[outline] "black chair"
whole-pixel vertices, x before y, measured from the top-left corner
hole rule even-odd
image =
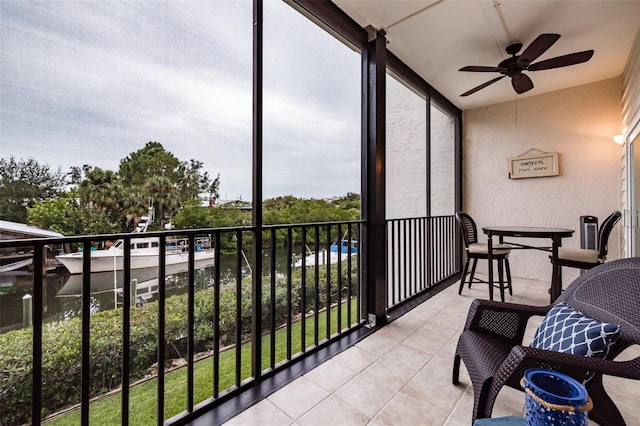
[[[469,265],[471,260],[473,259],[468,286],[470,289],[472,283],[487,283],[487,281],[474,278],[478,259],[488,259],[488,245],[485,243],[479,243],[477,236],[477,228],[474,220],[467,213],[461,212],[457,212],[455,216],[460,228],[465,246],[466,260],[463,270],[459,290],[460,295],[465,283]],[[510,295],[512,295],[512,284],[508,256],[511,250],[511,246],[504,244],[494,244],[492,250],[492,258],[496,260],[498,265],[499,285],[496,286],[500,291],[501,300],[504,301],[504,293],[505,287],[503,270],[506,269],[507,287]],[[488,266],[493,268],[493,265]]]
[[[598,234],[598,249],[592,249],[570,248],[560,247],[558,250],[558,267],[569,267],[583,269],[590,269],[605,262],[608,249],[608,242],[609,236],[613,228],[620,219],[622,214],[618,211],[614,211],[601,224]],[[559,287],[562,288],[562,282]]]
[[[602,223],[598,233],[598,249],[592,249],[570,248],[560,247],[558,250],[558,265],[561,267],[570,267],[584,269],[589,269],[605,262],[608,249],[608,241],[610,233],[615,225],[621,218],[621,212],[615,211],[605,219]]]
[[[495,401],[501,389],[505,385],[521,391],[520,380],[527,369],[534,368],[550,369],[564,373],[580,381],[592,376],[586,385],[589,395],[593,401],[593,408],[588,417],[603,426],[624,426],[625,421],[603,384],[603,376],[607,375],[640,380],[640,357],[625,361],[616,361],[616,357],[628,347],[640,344],[640,257],[610,261],[590,270],[579,276],[558,299],[556,303],[563,302],[594,320],[621,325],[619,337],[604,359],[590,357],[530,347],[523,340],[529,317],[544,316],[553,306],[533,306],[476,299],[471,305],[463,332],[459,339],[454,360],[452,382],[457,385],[459,378],[460,361],[463,361],[471,379],[474,391],[473,421],[491,416]]]

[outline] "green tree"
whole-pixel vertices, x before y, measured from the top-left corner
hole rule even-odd
[[[234,206],[208,207],[202,207],[193,203],[184,207],[174,218],[174,223],[178,229],[185,229],[231,227],[235,227],[249,225],[251,221],[251,215],[250,211],[240,209]]]
[[[121,216],[121,220],[123,225],[123,231],[127,232],[131,232],[135,229],[137,224],[141,217],[147,215],[148,213],[150,202],[148,194],[144,188],[132,187],[123,192]]]
[[[219,176],[212,181],[207,172],[203,170],[203,163],[193,159],[188,162],[181,161],[159,143],[151,141],[147,143],[143,148],[130,154],[120,162],[118,173],[124,188],[128,191],[134,188],[144,188],[148,199],[152,201],[156,219],[162,222],[171,218],[179,208],[192,200],[198,200],[200,195],[208,192],[210,197],[217,198],[219,185]]]
[[[130,154],[120,161],[118,173],[125,186],[129,187],[133,186],[144,187],[151,176],[163,176],[174,182],[180,181],[182,172],[181,163],[173,154],[165,150],[163,146],[158,142],[148,142],[143,148]]]
[[[180,199],[178,189],[174,183],[167,177],[163,176],[152,176],[146,181],[145,189],[151,200],[151,204],[155,207],[156,221],[160,221],[160,225],[164,225],[165,217],[172,217],[178,209]]]
[[[16,160],[12,155],[7,159],[0,159],[0,219],[22,223],[27,222],[27,208],[34,206],[36,202],[48,199],[56,196],[61,192],[65,182],[60,168],[53,170],[47,165],[40,164],[33,158]]]
[[[89,207],[104,211],[109,210],[115,212],[119,211],[122,195],[122,190],[116,173],[112,171],[99,168],[91,168],[85,165],[85,179],[81,181],[78,187],[78,193],[80,197],[81,203],[88,205]]]
[[[105,210],[101,210],[93,209],[85,205],[81,205],[78,201],[78,194],[76,190],[72,190],[62,195],[50,200],[38,202],[32,207],[28,209],[28,223],[38,226],[45,229],[49,229],[67,235],[99,234],[104,233],[115,233],[120,231],[120,227],[117,222],[113,222]]]
[[[204,164],[198,160],[191,159],[189,163],[181,162],[181,176],[177,183],[178,188],[181,195],[181,201],[184,202],[191,199],[195,199],[199,198],[201,194],[207,194],[209,200],[216,200],[219,196],[218,192],[220,176],[218,175],[213,181],[209,176],[208,172],[202,171]]]

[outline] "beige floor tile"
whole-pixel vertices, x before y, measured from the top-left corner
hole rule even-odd
[[[464,392],[464,386],[454,386],[451,382],[451,378],[452,364],[451,360],[440,357],[434,357],[425,367],[408,382],[401,392],[418,400],[427,401],[439,410],[446,413],[451,412],[457,404]]]
[[[448,416],[447,413],[441,412],[427,401],[415,399],[402,393],[398,393],[391,401],[378,415],[374,420],[382,425],[401,426],[428,425],[433,426],[444,424]]]
[[[398,340],[389,337],[384,334],[375,333],[363,340],[357,343],[356,346],[367,351],[379,356],[383,355],[395,347],[399,343]]]
[[[335,392],[334,395],[362,412],[369,417],[372,418],[396,395],[397,391],[378,382],[372,381],[364,376],[360,375]]]
[[[355,376],[357,372],[350,368],[334,360],[329,360],[312,370],[304,376],[327,391],[332,392],[345,384]]]
[[[377,335],[380,337],[384,337],[394,341],[398,344],[400,342],[413,333],[415,329],[401,327],[394,321],[375,333]]]
[[[469,426],[470,424],[470,420],[466,422],[460,420],[456,418],[450,417],[445,421],[444,426]]]
[[[453,328],[453,326],[442,326],[440,322],[431,321],[427,323],[421,328],[402,342],[403,345],[408,346],[428,354],[433,355],[439,352],[443,346],[447,344],[451,339],[459,333],[460,328]]]
[[[303,376],[289,384],[280,390],[268,397],[269,400],[293,419],[297,419],[302,415],[312,408],[329,395],[327,391],[322,388]]]
[[[523,416],[524,414],[525,393],[505,386],[499,393],[494,406],[493,417],[496,417],[508,415],[512,415]],[[512,413],[510,414],[501,414],[503,413]]]
[[[226,426],[249,426],[280,425],[290,425],[294,423],[294,420],[281,410],[269,400],[265,399],[256,404],[224,424]]]
[[[310,411],[299,419],[298,422],[301,426],[325,426],[329,425],[358,426],[363,426],[368,424],[370,418],[344,401],[334,396],[324,400]]]
[[[441,308],[435,308],[428,303],[424,303],[414,308],[410,313],[404,315],[410,317],[415,318],[422,322],[426,322],[433,318],[440,312]]]
[[[303,426],[319,424],[328,425],[367,425],[371,426],[436,425],[459,426],[472,424],[473,392],[468,374],[463,363],[460,370],[460,383],[456,387],[450,382],[456,345],[465,322],[469,306],[474,298],[488,298],[487,284],[474,284],[471,289],[465,288],[462,296],[457,295],[457,284],[445,290],[369,337],[343,352],[230,421],[229,425],[252,425],[256,419],[270,419],[259,424],[271,425],[290,424]],[[605,378],[605,385],[619,406],[628,424],[640,424],[640,388],[637,381],[611,378]],[[548,305],[548,284],[530,279],[514,279],[514,298],[507,299],[518,303]],[[506,387],[499,395],[494,408],[493,417],[523,415],[524,393]],[[523,341],[528,345],[542,317],[531,319]],[[640,356],[639,346],[622,355],[625,360]]]
[[[454,419],[458,422],[467,425],[471,425],[472,416],[474,400],[473,397],[473,390],[471,386],[467,386],[458,402],[451,412],[448,420],[450,421]]]
[[[406,345],[400,344],[382,357],[385,359],[409,367],[417,372],[430,360],[432,355],[423,352]]]
[[[418,329],[423,325],[424,325],[425,321],[423,321],[415,315],[406,314],[394,320],[390,325],[396,326],[408,330],[414,331]]]
[[[395,390],[399,390],[417,373],[414,369],[397,363],[388,359],[382,358],[360,374],[362,376],[374,382],[380,383]]]
[[[356,371],[361,371],[367,368],[378,360],[380,357],[357,346],[354,346],[331,358],[335,361]]]

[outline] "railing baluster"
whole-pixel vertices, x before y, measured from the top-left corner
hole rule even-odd
[[[415,240],[415,220],[410,218],[409,223],[409,229],[410,247],[409,260],[411,292],[410,295],[415,295],[417,292],[417,286],[415,276]]]
[[[166,296],[166,290],[165,286],[166,282],[166,236],[162,235],[159,240],[159,261],[158,292],[158,329],[157,336],[158,352],[157,369],[158,373],[157,386],[157,396],[158,400],[157,407],[157,425],[162,426],[164,422],[165,390],[165,378],[164,365],[166,356],[165,349]]]
[[[352,315],[351,313],[352,307],[352,258],[350,255],[347,259],[347,266],[348,270],[347,277],[347,318],[348,328],[351,328],[352,320]],[[352,232],[352,228],[349,223],[347,231],[349,241],[353,240]],[[359,259],[361,254],[361,244],[358,244],[358,252],[357,259]]]
[[[240,388],[241,380],[241,374],[242,360],[241,356],[242,334],[242,260],[243,238],[242,231],[238,230],[236,233],[237,246],[236,247],[236,305],[235,320],[236,324],[235,337],[235,386]]]
[[[136,294],[131,294],[131,288],[129,284],[131,279],[130,263],[131,257],[131,244],[124,244],[123,268],[124,272],[123,289],[123,299],[122,324],[123,336],[122,341],[123,349],[122,356],[121,415],[121,424],[124,426],[128,425],[129,402],[130,348],[130,333],[131,311],[131,300],[136,298]]]
[[[286,360],[292,360],[292,334],[291,330],[292,326],[292,300],[293,294],[292,290],[293,258],[293,244],[292,231],[291,227],[287,227],[287,259],[286,282],[287,299],[286,334]]]
[[[82,309],[81,358],[81,424],[85,425],[89,424],[90,379],[90,287],[91,283],[90,279],[91,267],[91,240],[85,240],[83,244],[82,301]]]
[[[327,225],[326,248],[326,281],[325,285],[326,297],[326,339],[329,339],[331,335],[331,317],[330,313],[331,305],[331,224]],[[341,243],[342,242],[338,241],[338,257],[341,250]],[[339,234],[337,238],[340,238]],[[339,256],[338,259],[339,262]]]
[[[301,302],[300,306],[301,324],[301,349],[300,347],[302,353],[306,352],[306,271],[307,267],[306,262],[306,242],[307,244],[306,235],[307,227],[302,226],[302,257],[301,284],[300,288],[301,296],[300,294]]]
[[[402,260],[403,278],[403,287],[404,289],[403,300],[408,298],[409,292],[408,281],[407,276],[408,272],[407,261],[407,246],[408,242],[407,231],[407,222],[405,219],[402,223],[402,243],[403,247],[402,252],[403,256]]]
[[[194,342],[195,324],[195,241],[194,234],[188,234],[188,307],[187,354],[187,411],[192,413],[194,405],[194,364],[195,346]]]
[[[420,266],[420,271],[421,289],[423,290],[427,288],[426,276],[425,272],[426,266],[426,259],[425,236],[425,227],[426,219],[421,217],[420,222],[420,257],[421,261]]]
[[[215,261],[214,268],[214,311],[213,322],[214,330],[213,353],[213,397],[218,398],[220,390],[219,388],[220,376],[220,295],[221,285],[220,281],[221,273],[221,236],[220,231],[216,231],[214,235],[214,257]]]
[[[340,240],[338,253],[337,272],[337,334],[340,334],[342,330],[342,287],[343,280],[342,279],[342,243]],[[347,257],[351,257],[351,240],[347,240]],[[337,224],[337,233],[339,238],[342,238],[342,229],[341,224]]]
[[[363,262],[360,254],[357,259],[356,272],[356,295],[360,296],[362,292],[361,273],[362,266]],[[362,304],[358,302],[356,304],[356,316],[355,321],[359,323],[362,316]],[[358,232],[358,240],[362,241],[363,229],[364,224],[360,223],[357,228]],[[363,245],[359,245],[360,249]]]
[[[272,228],[270,233],[271,237],[270,242],[271,252],[270,277],[271,275],[270,290],[270,356],[270,367],[275,369],[276,357],[276,284],[276,229]]]
[[[44,271],[46,247],[41,244],[34,245],[34,257],[33,261],[34,271],[32,318],[32,343],[33,347],[32,370],[32,424],[39,425],[41,421],[42,403],[42,358],[43,352],[42,347],[43,341],[42,337],[43,317],[43,297]]]
[[[314,225],[315,235],[315,239],[314,248],[315,252],[314,283],[314,344],[317,348],[319,341],[319,312],[318,314],[319,306],[319,275],[320,267],[319,262],[320,240],[320,229],[319,225]]]
[[[389,279],[389,285],[391,292],[391,297],[389,297],[389,301],[387,302],[387,306],[392,306],[396,304],[396,236],[396,221],[391,219],[387,227],[392,229],[389,236],[389,242],[387,245],[389,253],[387,253],[387,261],[392,265],[388,269],[391,271]]]

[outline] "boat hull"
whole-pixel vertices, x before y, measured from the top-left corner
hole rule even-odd
[[[124,269],[124,257],[121,253],[105,250],[104,253],[97,251],[91,253],[90,272],[104,272]],[[130,269],[152,268],[159,266],[159,258],[158,254],[138,254],[132,252],[130,258],[131,264]],[[79,274],[83,272],[83,253],[72,253],[56,257],[71,274]],[[189,258],[189,253],[186,251],[178,253],[167,253],[165,256],[165,265],[173,265],[183,263],[187,263]],[[214,258],[214,250],[207,251],[194,251],[195,262]]]

